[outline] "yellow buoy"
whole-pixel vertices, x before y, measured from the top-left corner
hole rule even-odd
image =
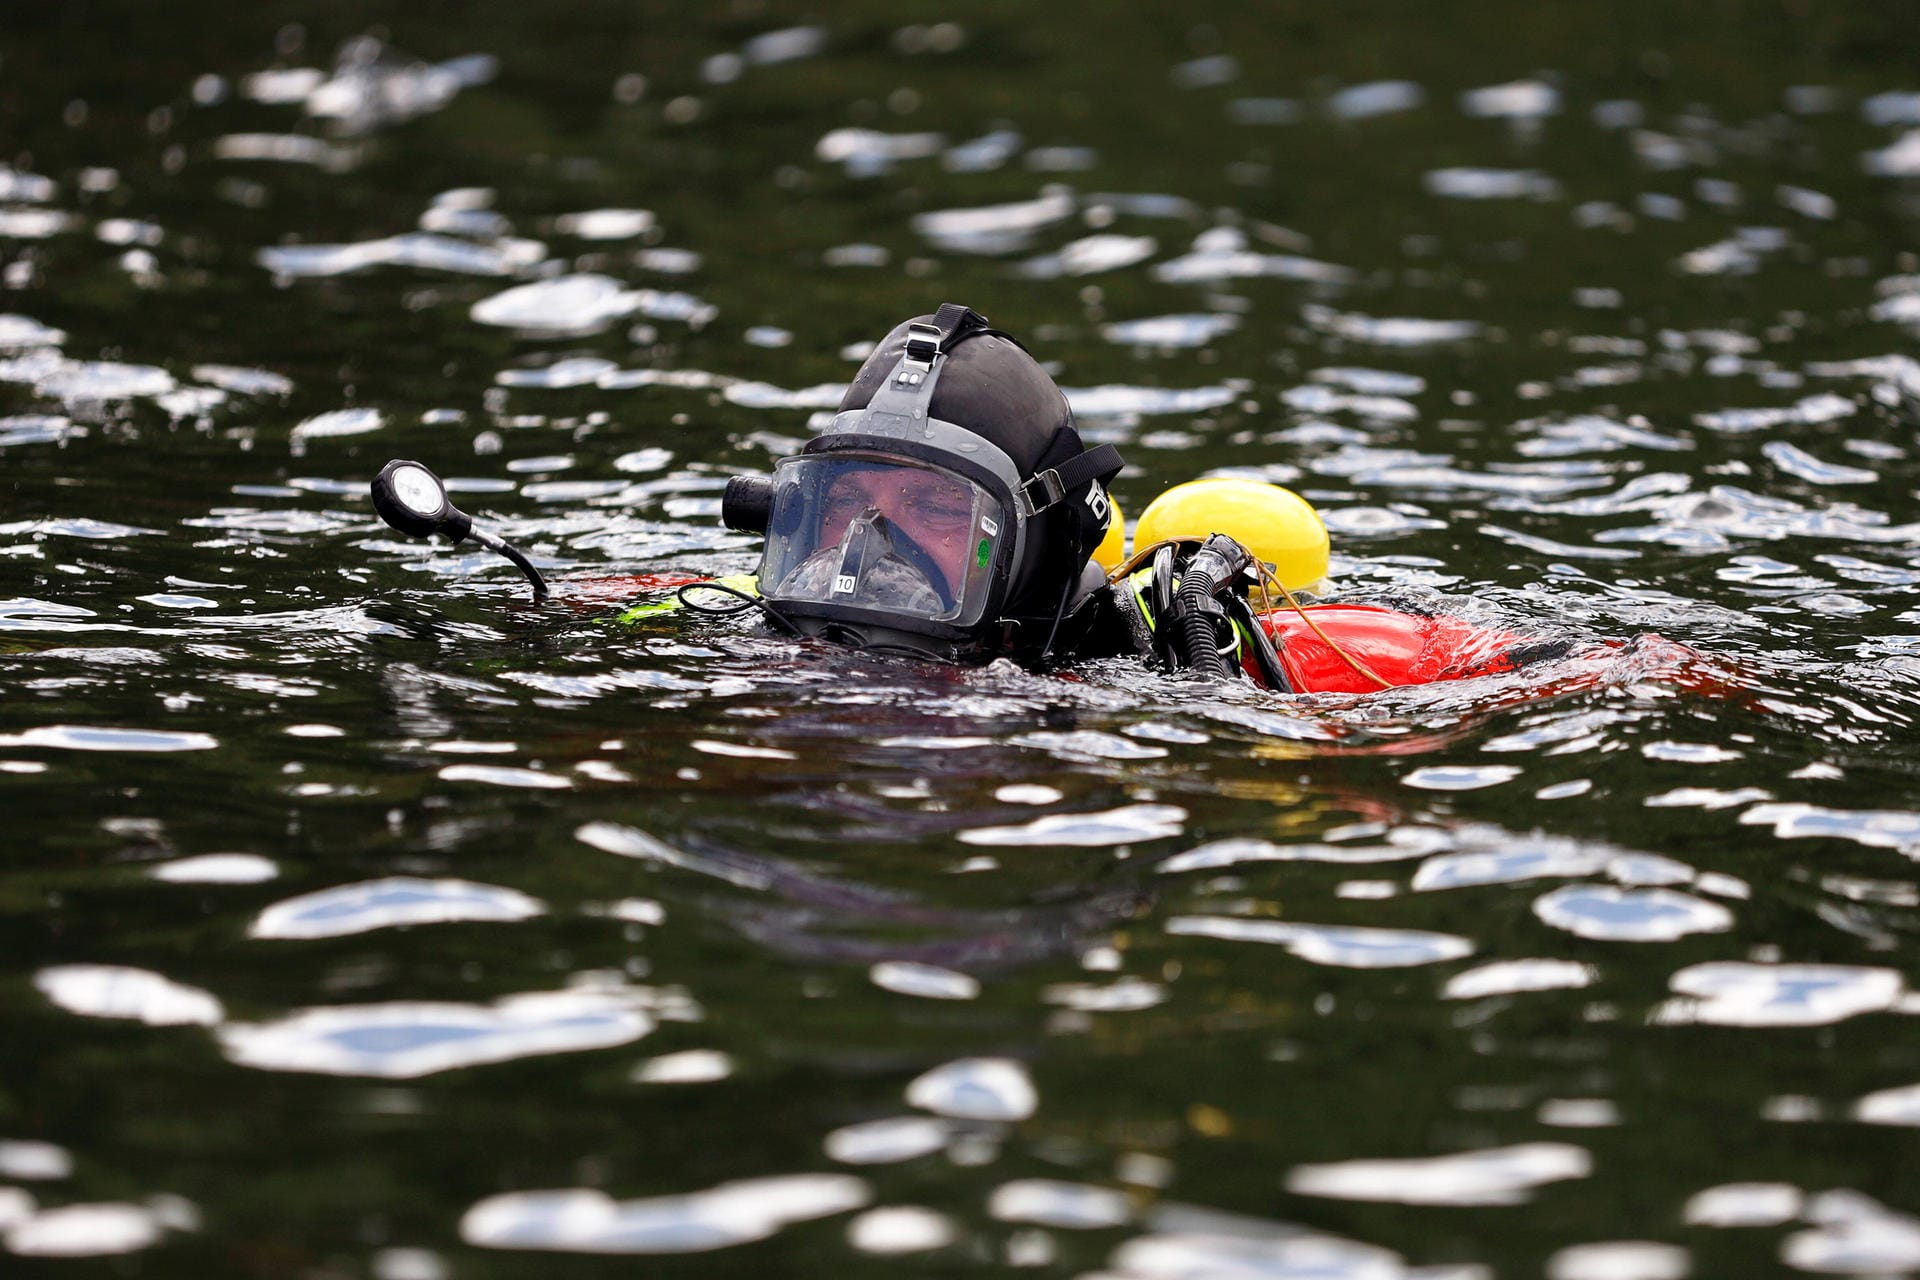
[[[1108,495],[1110,514],[1102,541],[1092,554],[1093,560],[1110,573],[1122,563],[1125,557],[1125,526],[1123,514],[1117,502]]]
[[[1273,568],[1275,576],[1290,590],[1302,590],[1324,579],[1329,565],[1329,535],[1313,507],[1293,491],[1265,482],[1231,476],[1185,482],[1161,494],[1142,512],[1133,534],[1136,550],[1167,539],[1201,539],[1218,532],[1232,537]]]

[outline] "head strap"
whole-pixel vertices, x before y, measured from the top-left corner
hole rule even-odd
[[[1120,454],[1113,445],[1104,443],[1074,456],[1056,467],[1041,471],[1020,487],[1019,496],[1027,509],[1023,514],[1034,515],[1054,505],[1086,483],[1097,481],[1103,486],[1117,474],[1123,465]]]

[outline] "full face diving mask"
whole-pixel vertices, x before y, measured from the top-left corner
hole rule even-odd
[[[737,477],[728,483],[721,518],[730,527],[767,534],[758,579],[761,599],[799,631],[867,648],[898,648],[953,661],[1006,648],[1001,612],[1024,555],[1033,517],[1064,498],[1077,473],[1093,464],[1067,464],[1023,482],[1013,461],[998,446],[964,427],[931,416],[932,395],[946,361],[939,328],[919,323],[911,327],[904,354],[866,407],[843,412],[800,453],[779,461],[771,478]],[[1105,496],[1096,482],[1088,498]]]

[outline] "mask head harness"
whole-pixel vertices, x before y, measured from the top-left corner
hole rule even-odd
[[[958,343],[988,333],[1012,342],[971,309],[947,303],[932,319],[909,324],[903,352],[865,406],[845,410],[798,454],[779,461],[772,478],[735,476],[727,486],[720,514],[729,527],[767,534],[757,585],[770,613],[802,632],[865,648],[896,649],[952,662],[1040,647],[1105,529],[1110,511],[1103,484],[1121,469],[1120,455],[1110,444],[1083,451],[1069,428],[1073,455],[1030,476],[993,439],[932,413],[935,390]],[[1032,608],[1037,566],[1051,566],[1061,594]]]

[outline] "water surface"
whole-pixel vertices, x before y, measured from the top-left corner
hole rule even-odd
[[[1603,1277],[1920,1273],[1915,935],[1920,928],[1920,465],[1920,91],[1911,18],[1881,6],[1483,6],[1470,14],[1266,7],[1200,21],[1190,8],[977,5],[945,15],[869,5],[390,6],[29,6],[0,25],[0,784],[13,832],[1,885],[9,1036],[0,1057],[0,1241],[16,1258],[91,1256],[124,1274],[378,1277],[986,1272],[1129,1276]],[[666,616],[618,629],[619,574],[746,572],[755,544],[717,526],[720,487],[800,447],[877,336],[951,298],[1020,333],[1068,391],[1085,434],[1127,454],[1114,496],[1131,515],[1173,482],[1227,472],[1290,484],[1326,515],[1340,590],[1573,644],[1574,657],[1515,674],[1373,695],[1285,699],[1096,662],[1063,674],[943,669],[792,644],[737,620]],[[555,605],[535,610],[509,567],[469,548],[406,543],[373,517],[365,484],[391,456],[418,457],[557,582]]]

